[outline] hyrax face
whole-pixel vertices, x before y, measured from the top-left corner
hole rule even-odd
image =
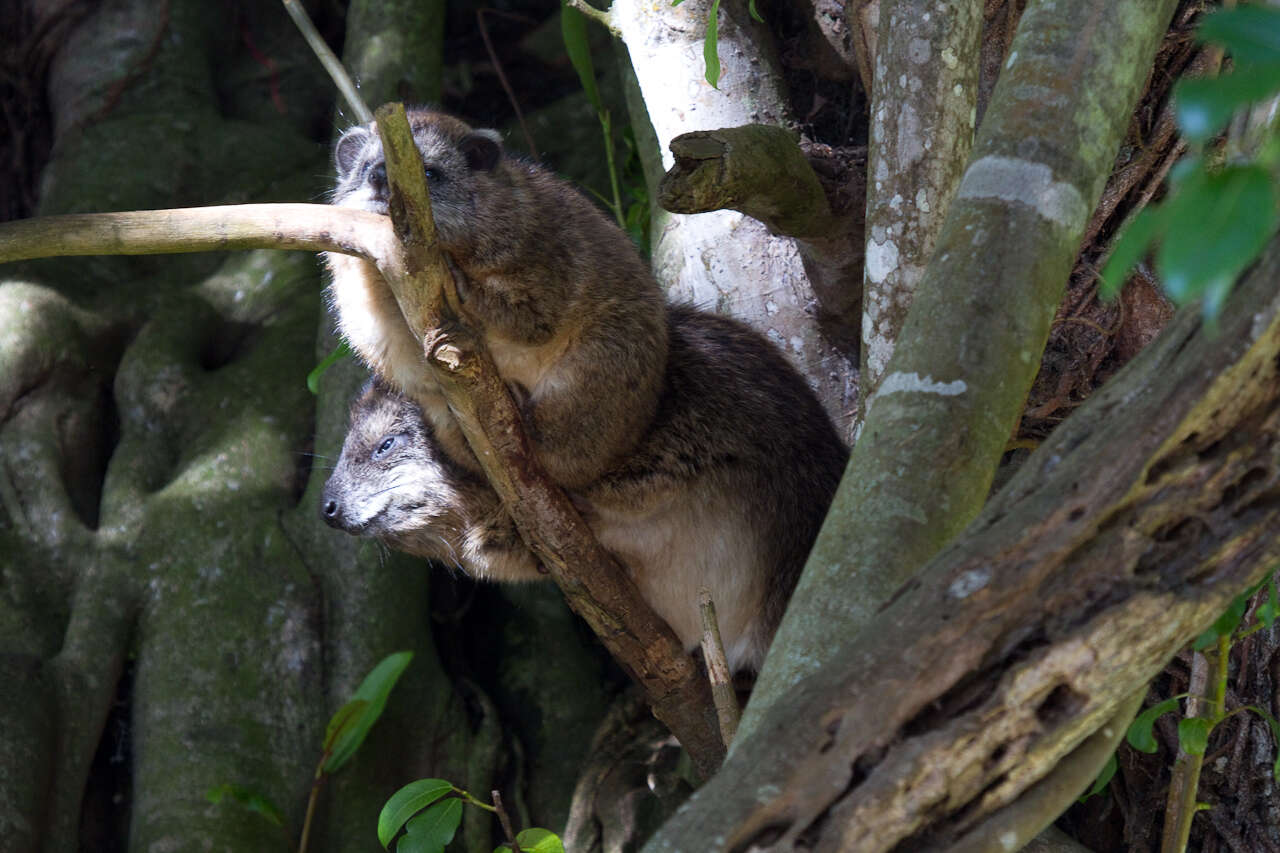
[[[475,207],[476,176],[493,172],[502,158],[500,136],[493,130],[475,130],[461,121],[449,116],[424,110],[413,110],[408,116],[415,143],[421,156],[431,198],[433,216],[441,241],[447,245],[465,243]],[[338,140],[334,156],[339,179],[333,197],[333,204],[388,215],[389,200],[384,156],[381,141],[373,125],[352,127]]]
[[[458,567],[476,577],[500,580],[524,580],[542,577],[536,561],[520,539],[501,502],[490,487],[451,463],[439,448],[417,405],[400,395],[369,382],[352,404],[350,429],[344,441],[341,456],[321,495],[321,514],[326,523],[354,535],[377,537],[396,549]]]

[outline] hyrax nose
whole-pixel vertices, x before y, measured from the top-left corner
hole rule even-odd
[[[386,192],[387,188],[387,177],[385,163],[378,163],[369,171],[368,180],[371,188],[376,194],[380,195]]]
[[[324,520],[328,525],[336,528],[343,529],[347,526],[341,504],[335,499],[332,498],[322,499],[321,513]]]

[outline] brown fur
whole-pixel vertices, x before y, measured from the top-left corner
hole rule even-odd
[[[455,118],[425,110],[410,111],[410,125],[425,165],[439,241],[460,273],[463,321],[482,332],[502,377],[519,392],[526,428],[538,458],[553,479],[570,489],[587,485],[624,456],[639,439],[656,409],[667,350],[663,295],[626,235],[572,188],[536,166],[504,156],[493,131],[477,131]],[[424,363],[420,342],[411,335],[387,286],[371,264],[354,257],[330,254],[331,296],[343,334],[376,374],[420,404],[448,456],[475,470],[479,470]],[[387,214],[388,205],[381,143],[372,127],[356,127],[344,134],[334,150],[339,176],[333,202],[340,205]]]
[[[654,419],[631,454],[574,496],[597,537],[627,568],[645,598],[690,648],[701,636],[696,594],[704,586],[712,591],[732,668],[759,667],[841,476],[848,453],[806,382],[771,344],[739,322],[678,306],[670,308],[670,351],[662,396]],[[324,514],[329,523],[355,533],[379,536],[395,547],[456,562],[472,575],[499,580],[525,580],[541,576],[493,493],[443,458],[413,403],[376,389],[367,389],[352,407],[352,426],[336,469],[325,489]],[[405,435],[403,455],[378,462],[371,456],[388,434]],[[450,505],[452,516],[423,508]]]

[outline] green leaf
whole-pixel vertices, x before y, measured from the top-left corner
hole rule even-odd
[[[562,34],[567,54],[589,101],[598,113],[602,112],[603,107],[597,86],[592,58],[586,30],[586,19],[582,13],[561,0],[561,24]]]
[[[405,835],[400,837],[396,845],[396,853],[444,853],[444,846],[432,843],[432,839],[422,836]]]
[[[1202,651],[1217,643],[1218,638],[1231,635],[1239,625],[1247,608],[1249,599],[1256,592],[1256,588],[1247,591],[1236,597],[1207,631],[1198,638],[1194,647],[1198,650]],[[1208,642],[1201,645],[1201,642],[1206,636],[1210,638]]]
[[[1178,737],[1180,748],[1188,754],[1202,756],[1206,749],[1209,734],[1213,727],[1213,721],[1200,717],[1192,717],[1179,720],[1178,727]]]
[[[344,725],[333,742],[330,756],[323,766],[324,772],[331,774],[340,768],[351,758],[362,743],[368,732],[384,710],[388,694],[413,657],[412,652],[405,651],[391,654],[378,663],[362,682],[353,696],[353,700],[363,700],[368,703],[349,725]]]
[[[441,779],[422,779],[410,783],[402,787],[386,802],[379,815],[377,832],[380,843],[385,848],[404,825],[412,816],[454,790],[450,783]]]
[[[462,800],[455,797],[434,804],[421,814],[409,820],[405,827],[408,838],[424,839],[431,845],[428,849],[443,849],[453,838],[460,823],[462,814]]]
[[[1082,803],[1105,790],[1117,771],[1118,763],[1114,751],[1109,757],[1090,788],[1078,798],[1077,802]]]
[[[272,823],[278,826],[283,826],[283,814],[279,807],[266,796],[241,785],[227,783],[210,789],[206,794],[206,798],[213,804],[220,804],[224,798],[229,797],[238,804],[261,815]]]
[[[1168,225],[1156,257],[1156,267],[1171,298],[1180,305],[1202,295],[1210,285],[1224,278],[1235,279],[1263,248],[1276,228],[1275,190],[1265,169],[1251,165],[1229,167],[1217,173],[1190,177],[1173,199],[1164,203],[1171,206]]]
[[[338,346],[315,367],[306,377],[306,385],[313,395],[318,394],[318,387],[321,376],[335,363],[340,359],[350,355],[352,351],[346,342],[342,341]]]
[[[564,853],[564,847],[560,837],[546,829],[538,828],[529,828],[517,833],[515,841],[524,853]]]
[[[1219,133],[1238,109],[1265,98],[1280,90],[1280,58],[1238,69],[1234,73],[1215,77],[1193,78],[1179,81],[1174,90],[1177,120],[1184,136],[1193,143],[1204,143]]]
[[[765,23],[756,6],[756,0],[749,0],[748,5],[749,14],[757,23]]]
[[[1209,41],[1225,46],[1238,63],[1263,62],[1280,58],[1280,10],[1259,5],[1249,4],[1226,10],[1219,11],[1204,18],[1197,31],[1197,38],[1202,41]]]
[[[1185,694],[1178,696],[1172,697],[1141,712],[1130,725],[1125,736],[1131,747],[1145,753],[1155,753],[1158,748],[1153,732],[1154,721],[1163,714],[1177,709],[1179,701]]]
[[[351,728],[359,723],[362,715],[369,704],[367,700],[357,699],[348,702],[336,711],[328,722],[322,748],[326,752],[331,752],[337,740]]]
[[[704,44],[705,77],[712,87],[718,89],[718,81],[721,71],[718,55],[718,11],[720,0],[713,0],[708,19]]]
[[[1112,251],[1101,273],[1102,283],[1100,294],[1103,299],[1112,299],[1118,294],[1133,267],[1147,251],[1151,243],[1159,237],[1165,228],[1167,217],[1161,205],[1149,205],[1138,212],[1124,227],[1114,242]]]

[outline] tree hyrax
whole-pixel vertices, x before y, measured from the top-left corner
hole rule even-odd
[[[626,567],[646,600],[690,649],[700,637],[697,591],[707,586],[715,600],[730,664],[733,669],[758,668],[841,476],[848,453],[808,385],[769,342],[738,322],[682,307],[670,308],[670,349],[662,395],[654,419],[634,450],[596,481],[573,493],[595,535]],[[322,513],[327,523],[353,533],[380,537],[393,547],[453,564],[478,577],[504,581],[540,578],[537,562],[520,540],[496,496],[483,481],[445,459],[414,403],[372,384],[356,399],[341,457],[323,492]]]
[[[569,488],[585,486],[632,448],[654,415],[667,353],[663,295],[627,236],[576,191],[537,166],[505,156],[495,131],[474,130],[459,119],[417,108],[407,116],[423,160],[439,242],[461,275],[462,321],[481,332],[503,379],[518,392],[526,429],[539,459],[553,480]],[[331,296],[343,335],[376,374],[420,404],[436,438],[452,459],[479,470],[425,365],[421,343],[410,332],[388,287],[371,264],[355,257],[329,253],[327,261],[332,274]],[[387,214],[388,194],[381,142],[372,125],[348,130],[336,144],[337,183],[334,204]]]

